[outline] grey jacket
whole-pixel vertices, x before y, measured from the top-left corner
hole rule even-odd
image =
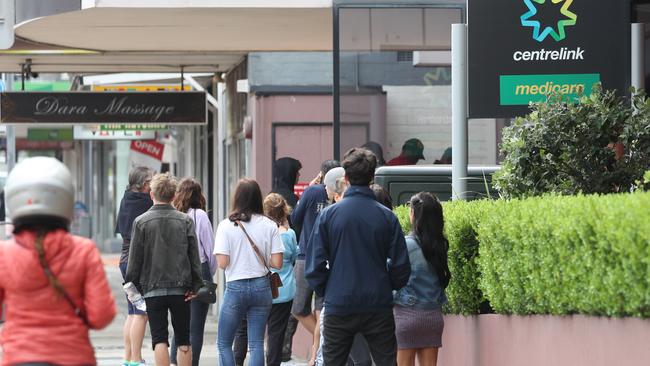
[[[168,204],[157,204],[135,219],[133,226],[127,271],[126,272],[125,282],[133,282],[140,292],[144,294],[152,290],[164,288],[182,288],[195,292],[202,286],[201,266],[193,221],[189,216],[178,211]]]

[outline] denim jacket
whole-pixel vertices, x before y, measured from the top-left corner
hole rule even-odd
[[[128,264],[126,273],[125,282],[133,282],[140,292],[144,294],[152,290],[170,288],[181,288],[195,292],[202,286],[201,264],[199,258],[197,241],[193,221],[189,216],[178,211],[168,204],[157,204],[134,220]]]
[[[411,274],[407,285],[394,294],[394,301],[396,305],[421,309],[428,310],[438,309],[447,302],[447,298],[441,286],[436,273],[431,266],[426,260],[421,249],[418,244],[415,237],[411,236],[406,236],[406,244],[411,265]]]

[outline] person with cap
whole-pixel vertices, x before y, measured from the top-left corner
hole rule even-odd
[[[121,254],[119,262],[119,268],[123,278],[125,278],[129,254],[133,222],[137,217],[146,212],[154,205],[150,197],[150,184],[154,171],[145,166],[135,166],[130,171],[128,177],[128,184],[124,193],[116,220],[116,227],[115,231],[121,235],[123,241]],[[124,350],[125,357],[122,366],[137,366],[144,363],[141,351],[148,319],[146,311],[138,309],[127,298],[127,316],[123,328]]]
[[[446,148],[442,155],[440,159],[436,159],[433,164],[452,164],[452,149],[453,148],[449,147],[447,148]]]
[[[320,183],[309,186],[304,192],[300,200],[291,214],[291,222],[300,233],[299,238],[299,254],[296,260],[295,268],[294,272],[296,277],[296,292],[291,312],[298,321],[312,334],[314,334],[316,323],[316,317],[313,311],[312,306],[313,291],[309,286],[304,276],[305,260],[305,256],[307,252],[307,242],[311,233],[314,224],[321,210],[327,206],[328,202],[328,197],[325,185]],[[325,177],[330,170],[341,165],[337,160],[325,160],[321,165],[320,176]],[[318,311],[322,306],[322,299],[316,298],[315,307]]]
[[[116,314],[115,301],[108,283],[99,251],[92,240],[69,234],[69,226],[73,218],[74,190],[72,175],[66,166],[54,158],[44,157],[33,157],[18,163],[8,176],[5,191],[8,214],[14,225],[14,238],[0,243],[0,307],[5,306],[6,320],[2,334],[2,365],[93,365],[97,363],[89,335],[89,329],[99,330],[110,324]]]
[[[406,141],[402,147],[401,154],[397,157],[387,162],[387,166],[410,165],[415,165],[420,160],[424,160],[423,152],[424,148],[423,144],[418,138],[413,138]]]

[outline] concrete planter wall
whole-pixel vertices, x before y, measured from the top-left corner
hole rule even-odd
[[[443,347],[440,352],[438,366],[445,366],[574,366],[607,366],[618,365],[633,366],[650,365],[650,319],[593,317],[579,315],[562,317],[550,316],[520,316],[486,315],[467,317],[450,315],[445,317],[445,327],[443,335]]]
[[[438,366],[645,366],[650,365],[650,319],[593,317],[579,315],[562,317],[550,316],[508,316],[495,314],[465,317],[454,315],[446,315],[443,337],[443,347],[440,351]],[[298,358],[307,359],[311,344],[311,336],[300,324],[294,340],[293,352]]]

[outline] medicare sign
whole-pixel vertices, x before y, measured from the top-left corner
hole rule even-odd
[[[616,89],[625,94],[630,86],[630,3],[625,0],[468,0],[468,29],[469,113],[471,118],[511,117],[526,114],[530,102],[543,101],[552,93],[561,94],[569,100],[574,100],[581,95],[590,94],[594,84],[601,82],[605,89]]]

